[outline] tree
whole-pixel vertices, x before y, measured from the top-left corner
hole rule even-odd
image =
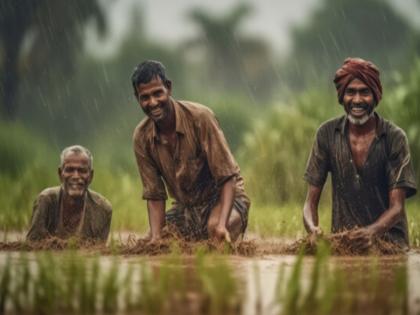
[[[412,45],[412,35],[414,31],[404,19],[395,12],[388,2],[380,0],[324,0],[322,6],[313,14],[308,23],[295,29],[292,34],[293,49],[287,62],[290,77],[294,77],[296,85],[307,79],[312,84],[321,78],[331,78],[338,67],[346,57],[353,56],[371,60],[385,73],[402,67]]]
[[[208,77],[211,81],[213,87],[231,90],[243,89],[250,90],[254,93],[262,95],[266,95],[273,83],[273,72],[269,73],[271,69],[269,63],[270,58],[269,50],[265,42],[258,38],[247,36],[241,33],[240,27],[245,18],[251,14],[253,8],[242,2],[225,15],[221,16],[211,15],[200,8],[193,9],[190,13],[190,17],[199,28],[202,34],[198,38],[192,41],[187,46],[190,50],[191,44],[196,47],[204,48],[205,53]]]
[[[11,119],[15,118],[17,110],[16,100],[20,79],[29,73],[36,78],[38,73],[51,66],[58,65],[63,68],[63,73],[68,74],[71,70],[74,55],[80,48],[82,44],[84,26],[91,20],[96,21],[99,30],[103,33],[105,29],[105,19],[101,8],[95,0],[1,0],[0,5],[0,41],[3,52],[0,56],[0,68],[1,72],[0,83],[0,100],[3,114],[6,119]]]

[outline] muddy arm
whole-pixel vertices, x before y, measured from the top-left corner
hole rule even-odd
[[[320,233],[321,231],[319,227],[318,212],[318,206],[323,187],[319,187],[309,184],[308,187],[307,195],[303,210],[303,219],[305,228],[308,233]]]
[[[405,196],[406,194],[405,189],[401,188],[397,188],[389,191],[389,199],[390,207],[373,223],[368,227],[371,228],[374,235],[378,235],[382,234],[387,231],[393,226],[397,223],[401,216],[404,211]]]
[[[160,239],[161,237],[161,231],[165,224],[165,200],[147,200],[147,204],[149,220],[150,229],[151,237],[151,241],[155,241]]]

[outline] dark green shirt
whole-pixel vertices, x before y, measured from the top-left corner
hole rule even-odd
[[[51,236],[68,237],[73,235],[66,235],[65,230],[60,221],[60,207],[62,195],[62,188],[59,186],[46,189],[40,193],[34,203],[31,225],[27,235],[27,240],[39,240]],[[106,241],[109,233],[112,213],[112,207],[108,200],[99,194],[89,189],[86,195],[84,213],[80,225],[80,229],[75,232],[74,235],[83,238],[88,239],[93,239]]]
[[[332,233],[359,227],[367,226],[377,220],[381,214],[389,208],[389,191],[395,188],[405,188],[407,198],[416,193],[416,185],[414,171],[412,166],[407,138],[403,130],[392,123],[375,114],[377,121],[377,129],[376,136],[369,149],[367,158],[362,168],[358,169],[353,161],[349,142],[348,127],[346,116],[330,120],[321,125],[317,131],[315,141],[308,161],[304,178],[308,183],[319,187],[323,187],[329,171],[331,173],[333,193]],[[404,212],[396,224],[386,233],[385,237],[409,245],[408,232],[406,216]]]

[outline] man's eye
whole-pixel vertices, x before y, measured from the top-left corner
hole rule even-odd
[[[163,92],[164,91],[158,91],[154,93],[155,98],[156,97],[158,97],[162,96]]]

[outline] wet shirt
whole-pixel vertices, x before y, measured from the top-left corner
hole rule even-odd
[[[87,239],[93,239],[106,241],[110,228],[112,212],[111,204],[101,195],[91,190],[88,190],[85,199],[84,213],[82,216],[79,229],[74,229],[74,234],[68,232],[63,225],[60,213],[62,190],[60,186],[48,188],[41,192],[34,203],[31,225],[27,235],[27,240],[39,240],[44,239],[50,236],[56,236],[62,238],[66,238],[71,236],[75,236]]]
[[[229,179],[236,176],[236,198],[242,198],[249,207],[249,200],[245,193],[243,180],[240,174],[240,170],[229,148],[223,133],[216,118],[210,109],[200,104],[184,101],[176,101],[171,99],[174,106],[176,123],[176,142],[173,152],[170,148],[170,144],[166,143],[160,136],[154,122],[148,116],[136,127],[133,137],[134,151],[143,185],[143,200],[167,200],[167,194],[165,184],[169,194],[176,202],[186,206],[196,206],[204,204],[219,194],[222,186]]]
[[[410,157],[409,145],[404,131],[392,123],[375,114],[377,119],[377,126],[376,135],[369,149],[367,158],[362,168],[358,169],[353,161],[349,141],[347,120],[345,116],[328,121],[318,129],[313,147],[308,161],[304,178],[308,183],[318,187],[323,187],[329,171],[332,178],[333,198],[332,231],[336,232],[357,227],[367,226],[377,220],[381,214],[389,208],[389,191],[395,188],[405,188],[407,198],[415,194],[416,190],[415,176]],[[399,221],[384,235],[391,239],[408,245],[408,237],[407,220],[404,212]]]

